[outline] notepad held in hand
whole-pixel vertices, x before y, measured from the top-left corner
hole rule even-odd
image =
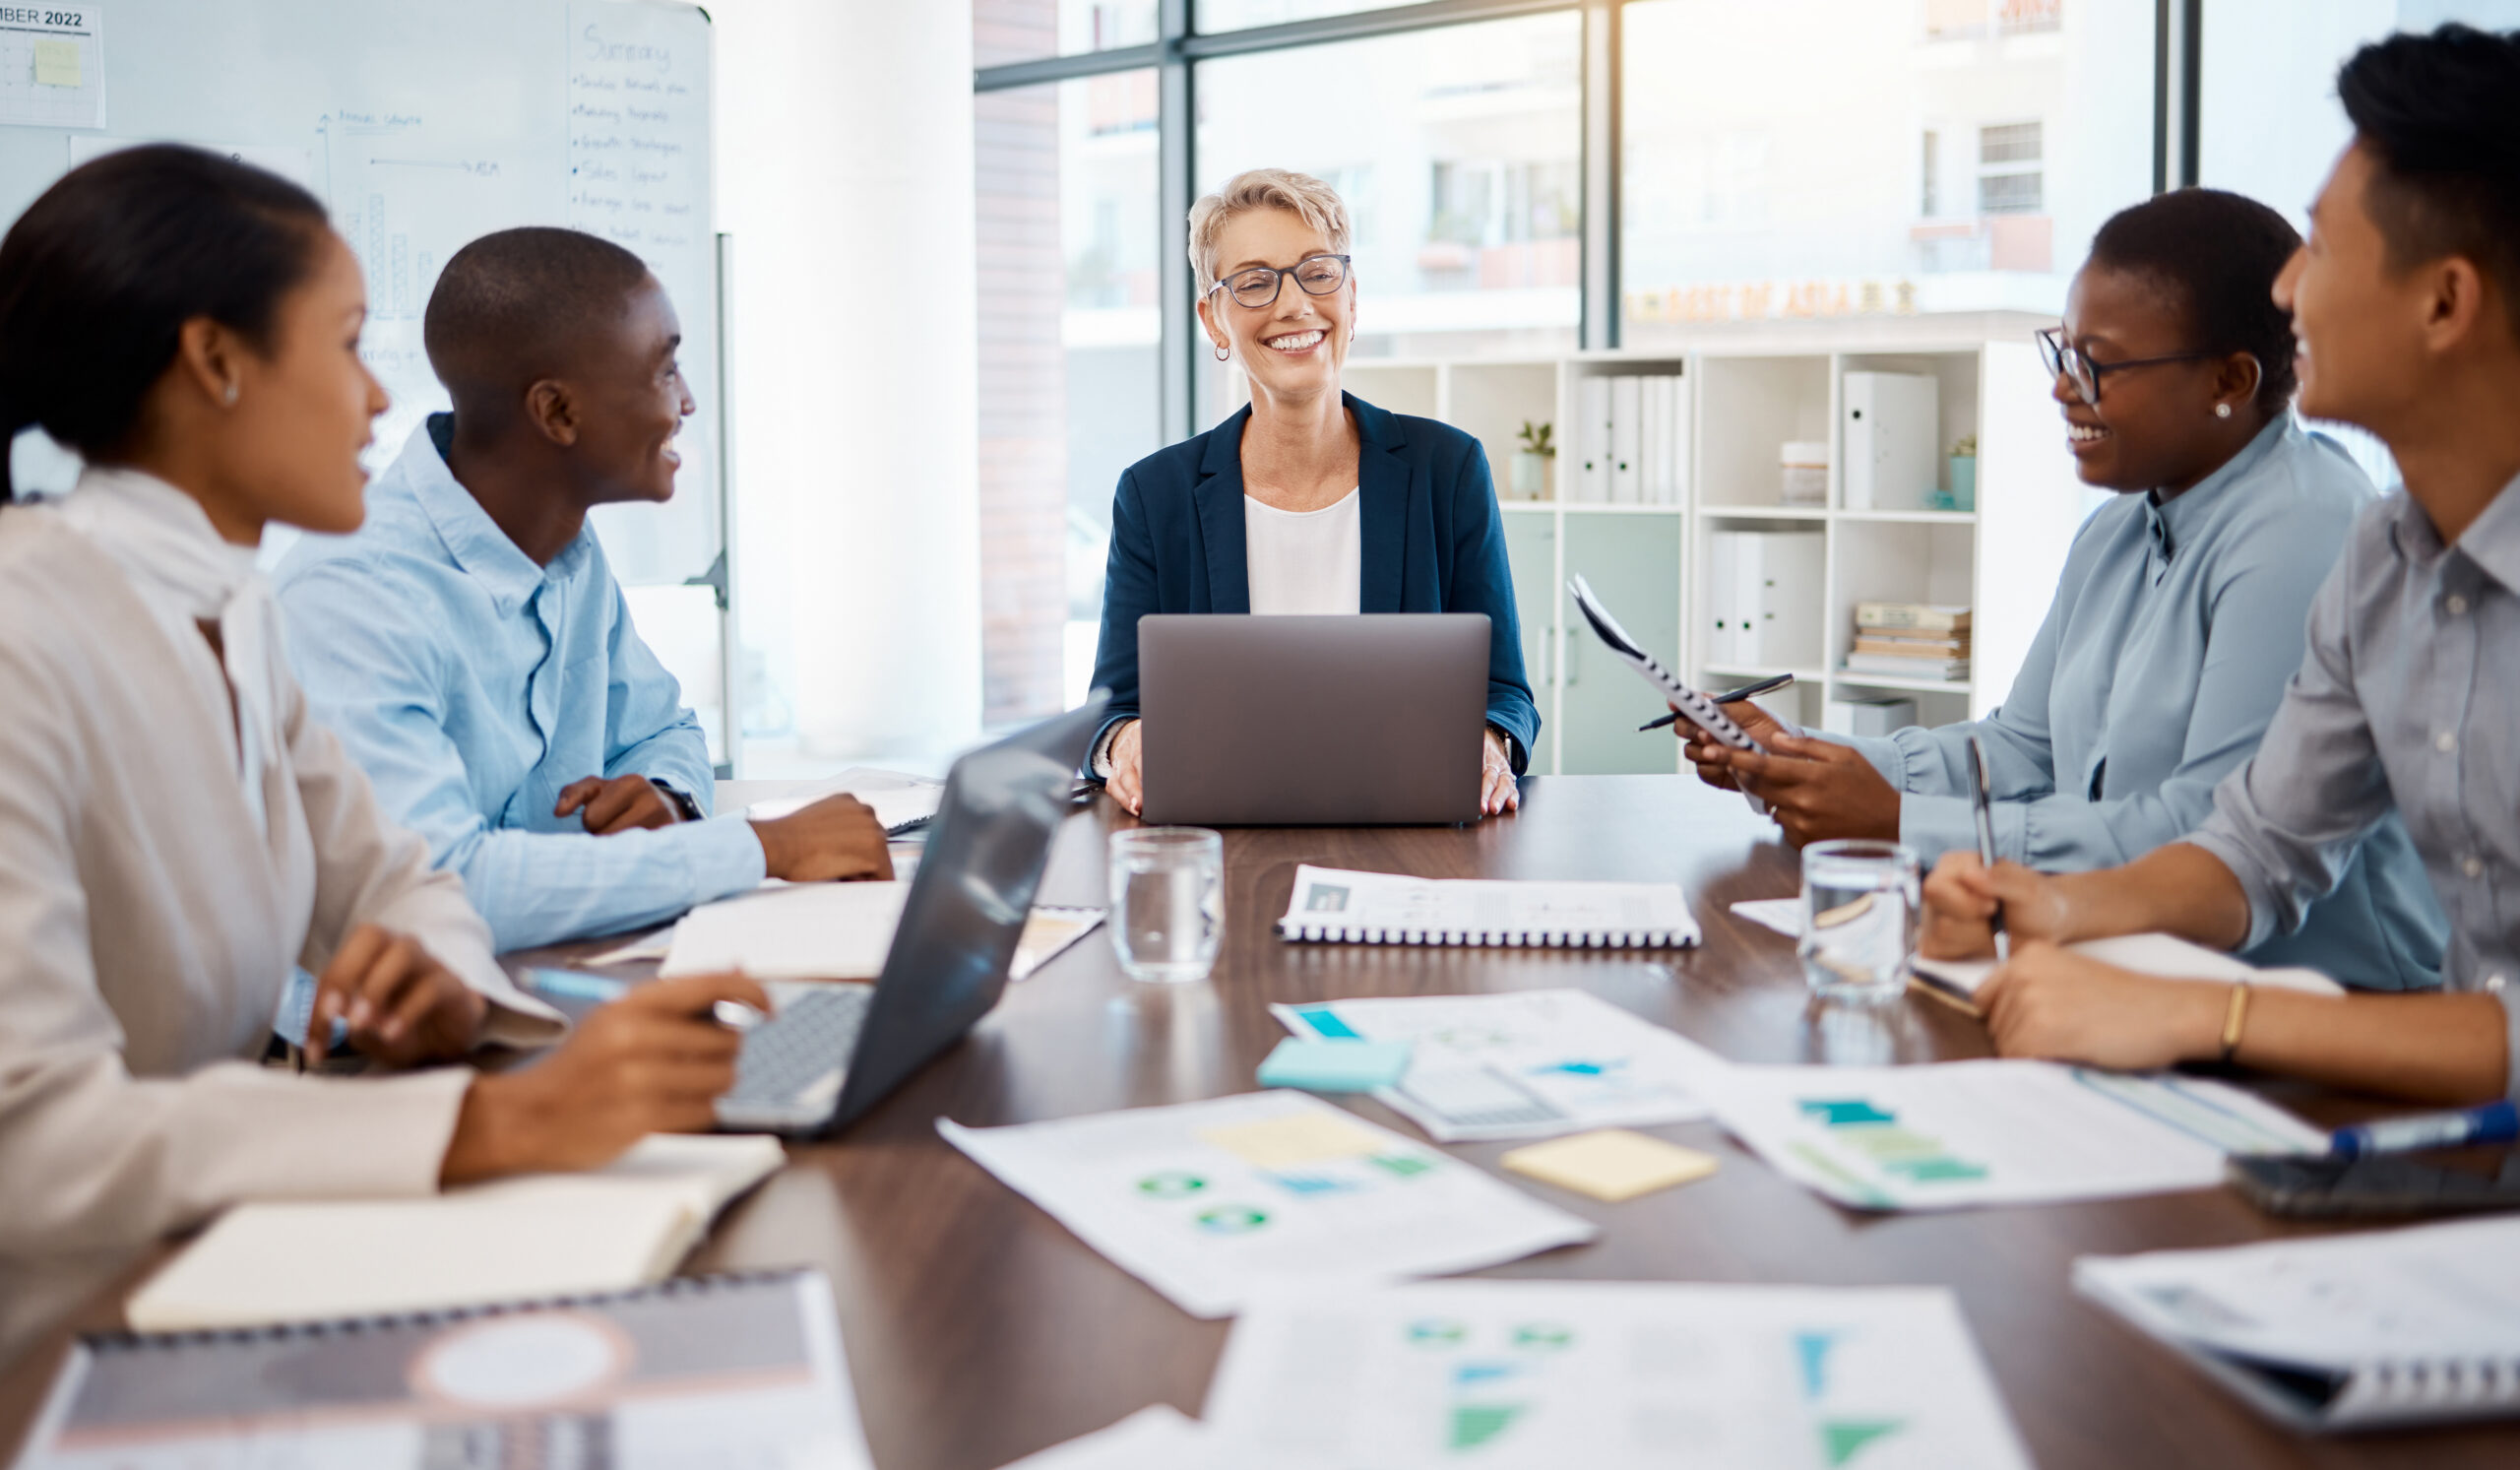
[[[1701,938],[1683,889],[1676,883],[1556,882],[1426,878],[1307,866],[1299,866],[1289,908],[1277,927],[1288,940],[1449,946],[1619,947],[1656,948],[1694,945]]]

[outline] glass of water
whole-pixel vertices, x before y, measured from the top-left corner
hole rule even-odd
[[[1802,853],[1805,930],[1797,948],[1811,991],[1822,1000],[1873,1004],[1894,1000],[1904,991],[1916,943],[1921,906],[1921,866],[1917,852],[1901,844],[1863,840],[1838,840],[1811,844]]]
[[[1213,830],[1189,827],[1152,827],[1115,832],[1109,837],[1109,928],[1122,969],[1134,980],[1158,983],[1186,983],[1207,979],[1213,967],[1222,935],[1222,838]]]

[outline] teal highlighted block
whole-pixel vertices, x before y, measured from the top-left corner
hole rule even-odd
[[[1896,1121],[1896,1115],[1877,1108],[1868,1101],[1867,1100],[1804,1101],[1799,1104],[1801,1113],[1817,1118],[1829,1127],[1888,1123]]]
[[[1903,1175],[1918,1182],[1976,1181],[1986,1177],[1987,1170],[1983,1166],[1945,1156],[1888,1161],[1881,1165],[1885,1172]]]
[[[1839,1334],[1823,1331],[1796,1332],[1795,1339],[1806,1399],[1816,1400],[1825,1396],[1827,1391],[1827,1360]]]
[[[1359,1040],[1307,1040],[1292,1038],[1282,1041],[1258,1068],[1257,1079],[1263,1087],[1287,1087],[1327,1093],[1361,1092],[1396,1084],[1408,1070],[1413,1050],[1408,1043],[1382,1043]]]
[[[1335,1039],[1361,1040],[1357,1033],[1337,1015],[1334,1007],[1327,1005],[1297,1007],[1296,1013],[1318,1036]]]

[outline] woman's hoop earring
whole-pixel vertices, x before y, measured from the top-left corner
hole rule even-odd
[[[1229,351],[1225,345],[1217,345],[1215,349],[1215,357],[1218,362],[1225,362],[1229,360]]]
[[[2227,419],[2232,416],[2233,410],[2229,403],[2223,403],[2216,406],[2215,414],[2218,418]]]

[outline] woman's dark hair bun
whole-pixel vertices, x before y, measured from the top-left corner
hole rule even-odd
[[[88,459],[109,458],[129,443],[148,392],[173,358],[184,322],[205,316],[232,329],[257,346],[267,345],[279,305],[308,276],[327,215],[308,191],[280,176],[217,154],[178,145],[146,145],[106,155],[71,170],[36,199],[0,239],[0,426],[12,442],[19,431],[35,426]],[[0,444],[0,501],[10,497],[6,445]]]

